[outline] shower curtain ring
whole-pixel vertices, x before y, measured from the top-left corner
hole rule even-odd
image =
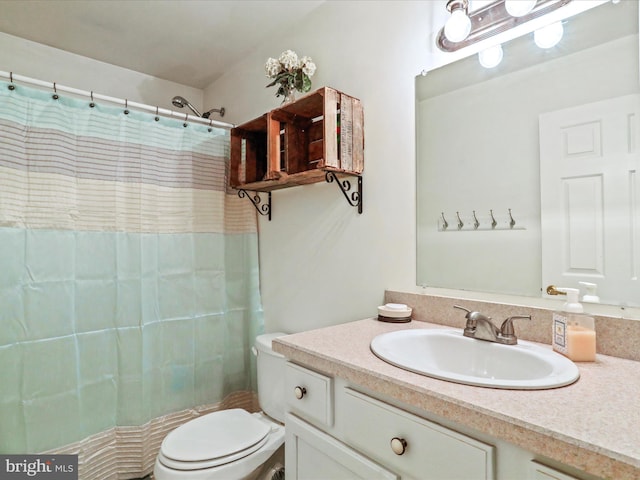
[[[128,105],[128,99],[125,99],[125,107],[124,114],[127,115],[129,114]]]
[[[189,113],[185,114],[185,123],[183,123],[183,127],[185,127],[185,129],[188,125],[187,120],[188,122],[188,114]]]
[[[14,90],[15,88],[15,86],[13,84],[13,75],[11,71],[10,74],[10,83],[11,83],[8,87],[9,90]]]
[[[58,100],[59,99],[59,95],[57,93],[56,82],[53,82],[53,86],[54,94],[52,97],[54,100]]]
[[[208,132],[211,132],[212,130],[212,119],[210,119],[210,124],[208,130]]]
[[[159,108],[160,107],[156,106],[156,115],[154,119],[156,122],[159,121],[160,117],[159,119]]]
[[[95,106],[93,94],[93,91],[91,91],[90,94],[91,101],[89,105],[92,108],[96,107]]]

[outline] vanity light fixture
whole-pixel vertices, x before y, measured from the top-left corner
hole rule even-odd
[[[446,5],[447,10],[451,12],[451,16],[437,35],[436,42],[439,49],[446,52],[453,52],[473,44],[507,31],[513,28],[554,11],[570,3],[573,0],[497,0],[472,12],[468,12],[469,0],[449,0]]]
[[[468,16],[468,0],[448,0],[446,7],[451,15],[445,24],[443,30],[444,34],[449,41],[454,42],[460,42],[467,38],[471,30],[471,21]]]
[[[563,26],[561,21],[559,21],[539,29],[534,32],[534,41],[539,48],[546,49],[552,48],[563,38]]]
[[[478,53],[479,61],[482,66],[488,69],[493,68],[500,64],[502,60],[503,56],[503,50],[501,44],[499,44],[488,48]]]
[[[511,16],[516,17],[521,17],[529,13],[535,6],[538,0],[505,0],[505,9]]]

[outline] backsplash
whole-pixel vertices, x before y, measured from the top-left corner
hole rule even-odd
[[[498,303],[426,294],[407,293],[387,290],[385,294],[385,302],[406,304],[413,308],[412,316],[414,320],[449,326],[463,329],[466,323],[464,312],[453,308],[453,305],[459,304],[471,310],[477,310],[493,318],[497,326],[508,317],[516,315],[531,315],[533,320],[514,320],[514,326],[517,337],[521,339],[551,345],[552,309],[503,303]],[[602,315],[594,315],[597,335],[597,353],[623,358],[640,361],[640,321]]]

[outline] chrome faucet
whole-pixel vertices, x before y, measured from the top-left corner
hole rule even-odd
[[[514,319],[531,319],[530,315],[525,316],[519,315],[508,317],[502,324],[500,328],[496,327],[491,320],[491,318],[477,311],[472,311],[464,307],[457,305],[453,307],[467,312],[465,316],[467,321],[462,335],[472,338],[509,345],[513,345],[517,344],[517,338],[514,333],[513,322]]]

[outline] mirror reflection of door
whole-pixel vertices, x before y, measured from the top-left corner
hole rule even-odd
[[[540,142],[542,273],[543,290],[549,285],[578,288],[580,281],[598,284],[597,292],[603,303],[625,304],[625,300],[637,298],[640,287],[640,136],[640,95],[634,94],[560,110],[540,115]]]

